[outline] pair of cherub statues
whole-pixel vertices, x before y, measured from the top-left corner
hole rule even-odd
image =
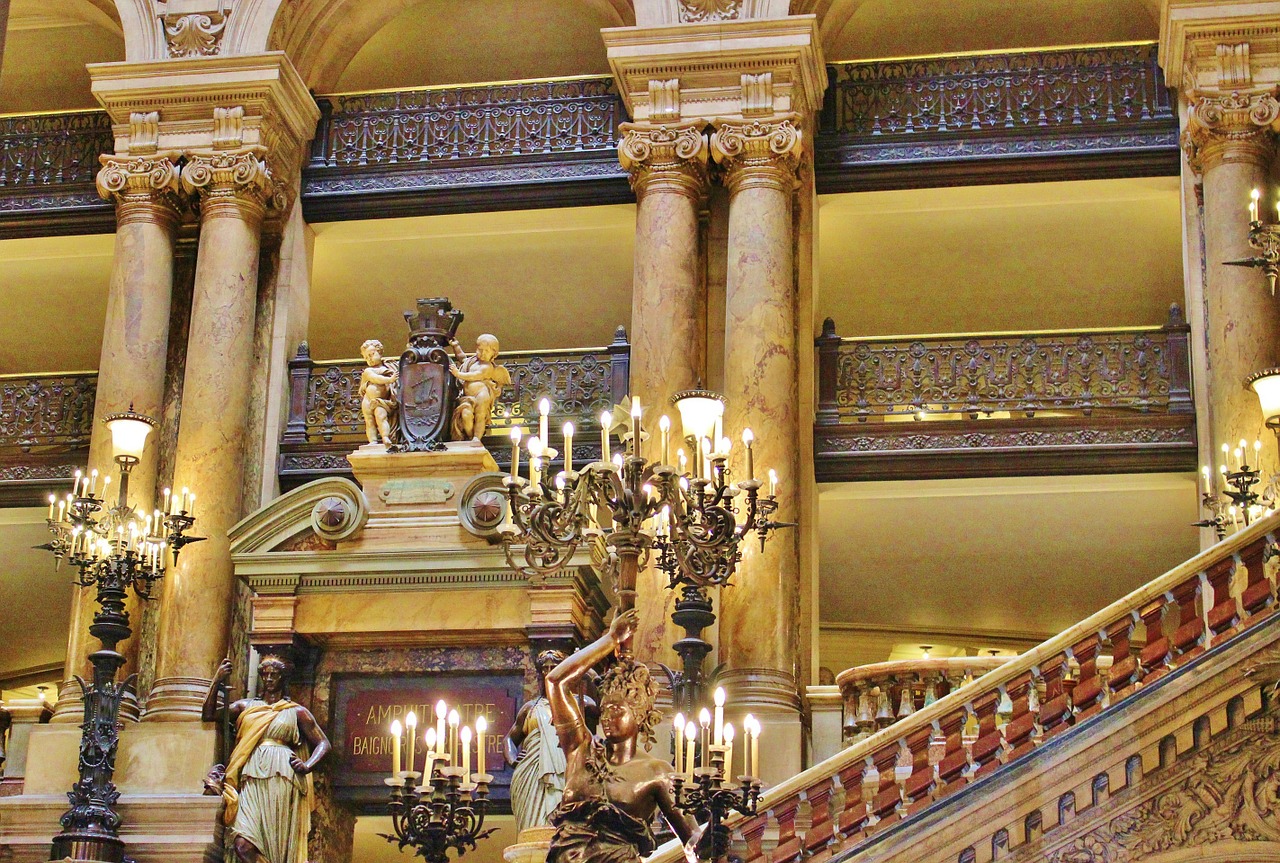
[[[481,440],[488,429],[493,409],[503,388],[512,382],[507,369],[497,361],[499,350],[498,338],[489,334],[482,334],[477,338],[475,354],[468,355],[456,340],[450,339],[450,347],[453,357],[450,361],[450,373],[460,382],[461,393],[451,419],[451,435],[454,440]],[[397,393],[399,370],[396,361],[384,359],[382,342],[371,338],[362,344],[361,353],[366,365],[361,376],[359,390],[367,440],[372,444],[391,444],[395,442],[396,415],[399,408]]]

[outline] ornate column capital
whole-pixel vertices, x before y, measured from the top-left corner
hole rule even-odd
[[[769,188],[790,193],[795,186],[797,170],[803,148],[801,131],[796,124],[794,115],[770,120],[718,120],[713,123],[715,130],[710,139],[711,150],[714,160],[725,170],[724,181],[731,195],[748,188]]]
[[[618,146],[619,158],[622,167],[628,171],[630,183],[639,199],[651,191],[669,192],[700,200],[705,196],[709,183],[707,170],[708,156],[708,142],[701,123],[662,125],[634,124],[628,123],[621,126],[623,136]]]
[[[124,157],[104,155],[99,158],[102,165],[96,177],[96,184],[99,195],[115,205],[117,213],[117,226],[139,221],[160,224],[171,229],[177,225],[182,204],[179,188],[179,170],[174,161],[167,156]]]
[[[1200,172],[1224,163],[1241,162],[1265,166],[1269,164],[1275,153],[1275,136],[1271,127],[1280,117],[1280,103],[1271,91],[1250,93],[1234,91],[1218,95],[1203,95],[1192,100],[1189,106],[1187,128],[1183,138],[1183,146],[1193,169]]]
[[[260,224],[265,213],[272,189],[272,176],[257,149],[234,152],[220,152],[189,156],[181,172],[181,183],[184,190],[199,197],[202,220],[223,217],[232,217]]]

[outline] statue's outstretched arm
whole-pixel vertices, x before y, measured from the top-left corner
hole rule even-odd
[[[576,749],[588,739],[589,733],[574,691],[577,683],[591,668],[620,646],[629,643],[638,621],[638,616],[633,608],[615,616],[607,632],[590,644],[569,656],[546,676],[547,694],[561,747],[567,753]]]
[[[218,691],[221,686],[229,677],[232,671],[232,666],[229,658],[224,658],[219,664],[214,674],[202,705],[201,716],[202,721],[207,722],[217,721],[218,715],[218,706],[217,701]]]

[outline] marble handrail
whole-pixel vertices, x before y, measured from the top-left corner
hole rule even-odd
[[[1277,612],[1278,553],[1274,534],[1280,527],[1278,514],[1229,537],[1047,641],[839,753],[765,791],[757,815],[728,820],[742,860],[787,863],[838,846],[845,849],[873,833],[928,808],[935,801],[992,774],[1066,730],[1094,718],[1175,669],[1195,660],[1236,634],[1259,625]],[[651,863],[675,863],[683,854],[677,843],[670,841],[648,858]],[[1139,627],[1145,646],[1139,649],[1133,636]]]
[[[960,656],[920,658],[880,662],[847,669],[835,677],[844,701],[844,733],[846,745],[911,715],[947,694],[1011,660],[1011,656]]]

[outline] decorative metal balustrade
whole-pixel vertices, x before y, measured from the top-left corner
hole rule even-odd
[[[628,392],[630,349],[625,330],[619,326],[612,344],[600,347],[503,353],[500,360],[512,377],[512,385],[504,388],[494,411],[488,435],[495,458],[505,467],[510,457],[506,434],[514,424],[535,430],[538,419],[538,401],[545,397],[551,401],[549,425],[551,439],[558,441],[565,420],[582,426],[574,447],[575,461],[600,458],[598,415],[620,401]],[[365,441],[365,427],[360,405],[359,380],[365,364],[360,359],[314,362],[305,343],[290,364],[290,411],[281,443],[280,480],[286,489],[322,476],[350,474],[346,456]]]
[[[1176,174],[1178,170],[1178,119],[1157,63],[1155,43],[1123,46],[832,64],[828,68],[830,82],[820,120],[816,159],[819,192],[974,182],[1123,175]]]
[[[1280,530],[1280,516],[1272,516],[1223,541],[1052,638],[810,768],[764,791],[757,816],[732,816],[727,823],[733,837],[732,855],[747,863],[795,863],[802,860],[845,859],[899,823],[954,800],[953,794],[1024,764],[1052,742],[1103,717],[1118,716],[1166,677],[1194,673],[1198,665],[1211,664],[1216,653],[1273,625],[1280,602],[1277,580],[1280,562],[1275,533]],[[1270,706],[1261,689],[1271,687],[1264,675],[1214,731]],[[1167,766],[1163,745],[1155,763],[1139,758],[1122,772],[1131,784]],[[648,858],[650,863],[678,863],[684,850],[672,840]],[[1003,853],[978,858],[971,847],[960,853],[958,860],[998,859]],[[1171,739],[1173,754],[1185,751],[1181,742]],[[1058,805],[1074,807],[1070,791]],[[1208,735],[1209,718],[1198,720]],[[1062,819],[1045,820],[1046,830]]]
[[[115,229],[112,209],[99,198],[94,185],[100,154],[115,151],[110,121],[103,111],[0,116],[0,237],[21,235],[51,225],[64,225],[64,231],[90,232]]]
[[[1176,304],[1165,327],[917,338],[841,339],[829,318],[818,341],[819,399],[814,432],[817,475],[823,480],[1195,469],[1195,418],[1190,392],[1188,328]]]
[[[46,488],[70,483],[75,466],[85,462],[92,426],[97,377],[96,373],[0,376],[0,487],[0,503],[32,503],[43,499]]]
[[[341,95],[321,98],[322,117],[304,175],[303,203],[310,221],[349,218],[372,206],[398,214],[446,211],[489,204],[494,209],[553,203],[597,203],[630,199],[624,174],[615,157],[620,124],[626,117],[624,106],[608,76]]]

